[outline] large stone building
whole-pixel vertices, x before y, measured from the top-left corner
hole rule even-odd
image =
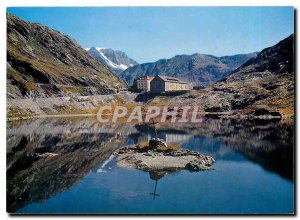
[[[151,81],[150,86],[150,88],[151,92],[155,93],[159,93],[177,91],[186,91],[190,90],[190,84],[186,82],[184,82],[176,78],[167,76],[158,75]]]
[[[154,77],[150,76],[144,76],[139,78],[138,77],[136,84],[137,89],[142,91],[146,91],[146,92],[150,91],[150,84]]]

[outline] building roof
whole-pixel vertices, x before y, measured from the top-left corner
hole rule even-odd
[[[170,82],[181,83],[188,84],[188,82],[185,82],[174,77],[171,77],[162,75],[158,75],[158,77],[159,77],[166,82]]]

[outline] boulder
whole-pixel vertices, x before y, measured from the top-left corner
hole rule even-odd
[[[200,158],[197,159],[189,162],[189,163],[186,164],[185,169],[186,169],[192,172],[200,171],[205,170],[209,170],[212,165],[215,161],[212,157],[208,156],[201,155]]]
[[[162,139],[158,138],[154,138],[150,140],[149,143],[149,149],[153,150],[157,148],[158,147],[163,147],[167,148],[167,143]]]
[[[279,112],[275,111],[272,111],[264,108],[260,108],[254,111],[249,113],[249,117],[251,118],[266,119],[272,119],[276,118],[281,119],[282,117],[282,116]]]
[[[205,170],[211,169],[203,163],[201,162],[203,161],[194,160],[196,161],[192,161],[186,164],[185,169],[189,170],[189,171],[193,172]]]

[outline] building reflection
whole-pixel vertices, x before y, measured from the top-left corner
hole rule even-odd
[[[114,125],[103,125],[99,128],[97,121],[86,119],[71,121],[59,119],[39,119],[35,121],[7,123],[7,212],[13,212],[27,204],[45,200],[70,188],[91,170],[100,171],[113,171],[115,167],[111,156],[114,151],[123,145],[132,144],[144,140],[150,140],[155,134],[151,128],[144,126]],[[294,181],[294,128],[292,124],[273,122],[267,122],[205,119],[199,126],[195,124],[189,125],[168,124],[168,127],[158,126],[157,135],[170,143],[174,142],[181,143],[186,148],[204,153],[213,156],[217,161],[223,159],[239,161],[240,159],[253,161],[266,170],[275,173],[292,182]],[[159,180],[167,173],[163,172],[159,173],[149,172],[150,179],[156,182],[150,195],[155,199],[159,194]],[[106,162],[106,166],[101,167]]]

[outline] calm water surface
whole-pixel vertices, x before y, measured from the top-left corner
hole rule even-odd
[[[212,119],[207,119],[196,125],[174,125],[158,126],[158,136],[170,142],[176,142],[185,148],[200,152],[214,157],[216,162],[212,171],[193,172],[183,171],[172,173],[163,173],[157,178],[150,177],[149,173],[137,170],[117,167],[111,154],[120,147],[154,137],[153,129],[146,126],[132,125],[99,125],[95,119],[86,118],[72,119],[41,119],[30,121],[8,123],[7,132],[7,208],[8,212],[25,213],[292,213],[294,209],[293,156],[293,126],[282,122],[257,122]]]

